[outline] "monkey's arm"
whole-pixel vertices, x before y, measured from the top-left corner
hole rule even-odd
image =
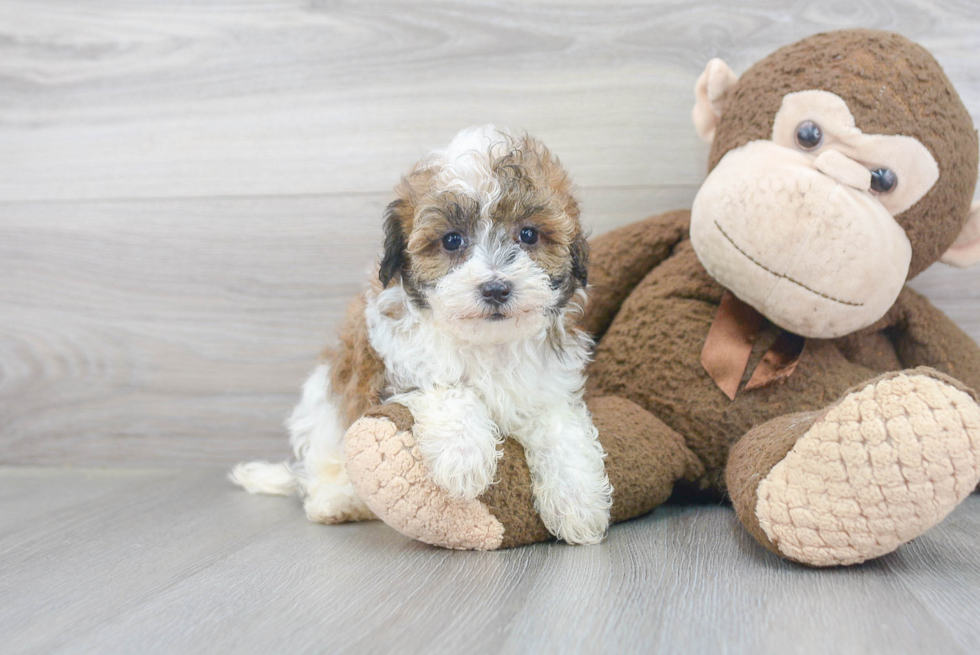
[[[688,236],[690,212],[685,209],[657,215],[608,232],[590,241],[589,299],[581,326],[597,340],[604,334],[625,299],[638,283],[653,269],[670,256],[674,246]]]
[[[892,327],[887,330],[899,357],[905,367],[928,366],[954,377],[976,391],[980,391],[980,347],[951,320],[922,295],[906,287],[902,292],[892,310]]]

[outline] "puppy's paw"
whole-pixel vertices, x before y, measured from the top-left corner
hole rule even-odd
[[[499,453],[495,447],[496,441],[492,437],[481,439],[465,434],[457,434],[441,440],[421,450],[430,470],[430,477],[434,483],[445,490],[449,496],[455,499],[472,500],[482,494],[492,482],[496,471],[496,465]]]
[[[356,521],[372,520],[377,518],[358,496],[345,493],[326,493],[322,491],[315,495],[307,497],[304,503],[304,509],[310,521],[327,524],[335,524]]]
[[[455,387],[407,396],[400,400],[411,410],[415,418],[413,429],[421,454],[429,469],[431,480],[455,499],[472,500],[486,490],[495,477],[497,460],[501,454],[497,447],[501,440],[497,427],[491,419],[488,410],[475,392],[467,388]]]
[[[350,482],[342,465],[338,463],[329,467],[325,466],[316,471],[317,476],[306,484],[304,508],[308,518],[313,522],[332,524],[375,519],[376,517],[358,495]]]
[[[544,524],[552,534],[571,544],[595,544],[602,540],[609,525],[612,502],[612,488],[604,467],[604,454],[595,428],[583,405],[566,412],[556,412],[544,418],[521,436],[531,474],[536,508]]]
[[[602,541],[609,526],[612,489],[604,475],[602,480],[597,480],[587,488],[576,489],[566,485],[547,490],[541,489],[537,495],[537,504],[539,513],[545,525],[551,533],[570,544],[596,544]]]

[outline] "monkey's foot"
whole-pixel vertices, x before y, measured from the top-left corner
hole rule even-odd
[[[784,457],[774,465],[758,485],[755,515],[759,526],[776,550],[790,559],[814,566],[855,564],[890,552],[936,525],[976,487],[980,476],[980,408],[975,397],[957,382],[930,369],[920,369],[885,375],[844,396],[838,403],[820,413]]]

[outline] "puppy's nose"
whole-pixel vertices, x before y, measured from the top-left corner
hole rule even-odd
[[[484,301],[490,304],[497,305],[504,304],[508,300],[511,293],[511,286],[509,283],[497,280],[485,283],[481,288],[481,293]]]

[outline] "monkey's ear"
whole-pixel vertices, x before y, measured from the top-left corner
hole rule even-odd
[[[570,251],[572,262],[572,268],[571,272],[574,278],[581,283],[584,288],[587,284],[588,278],[589,256],[589,245],[584,235],[579,235],[570,245]]]
[[[409,205],[402,199],[398,199],[389,204],[384,213],[384,249],[379,268],[379,279],[383,287],[387,287],[390,281],[399,274],[406,260],[405,252],[407,241],[402,224],[401,216]]]
[[[725,62],[717,58],[710,60],[696,82],[695,89],[696,102],[692,114],[694,125],[701,138],[709,144],[713,141],[717,125],[726,108],[730,98],[732,89],[738,80],[737,76]]]
[[[941,256],[940,261],[949,265],[961,268],[965,268],[980,262],[980,201],[975,201],[971,207],[967,221],[955,243]]]

